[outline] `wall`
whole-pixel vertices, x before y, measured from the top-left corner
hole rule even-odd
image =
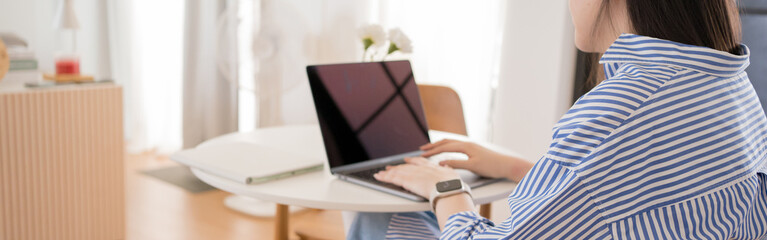
[[[62,34],[53,27],[53,20],[59,1],[55,0],[0,0],[0,32],[8,32],[17,34],[28,42],[30,48],[34,50],[39,63],[39,68],[45,72],[54,72],[53,58],[55,53],[61,49],[68,49],[72,38],[67,34]],[[109,68],[109,59],[106,35],[106,22],[102,20],[105,13],[105,1],[95,0],[74,0],[75,9],[80,25],[80,29],[77,33],[77,49],[81,56],[81,73],[94,74],[98,79],[112,77]]]
[[[538,160],[548,146],[551,136],[551,128],[570,107],[573,83],[576,50],[574,46],[574,38],[567,1],[508,1],[503,41],[499,81],[496,89],[490,136],[493,143],[511,150],[532,161]],[[491,219],[498,223],[511,216],[505,198],[493,203]]]
[[[753,85],[760,99],[763,108],[767,108],[767,41],[763,40],[767,38],[767,0],[750,0],[741,2],[744,14],[742,15],[743,29],[743,41],[749,48],[751,52],[750,60],[751,64],[746,70]]]
[[[573,41],[573,33],[567,1],[509,1],[507,7],[507,17],[504,38],[500,77],[497,89],[491,136],[493,142],[504,147],[510,148],[530,160],[537,160],[547,148],[551,136],[550,129],[569,108],[572,91],[576,50]]]

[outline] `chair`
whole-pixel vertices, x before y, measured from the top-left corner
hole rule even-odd
[[[451,88],[443,86],[421,84],[418,86],[427,122],[430,129],[464,135],[467,135],[467,133],[461,100],[457,93]],[[483,204],[480,208],[480,215],[486,218],[490,218],[491,204]]]
[[[451,88],[443,86],[418,84],[418,86],[428,126],[431,130],[435,130],[463,135],[467,135],[467,133],[461,100],[456,92]],[[298,236],[303,240],[344,239],[343,231],[336,231],[332,230],[342,226],[330,226],[330,224],[318,224],[310,226],[298,226],[295,231]],[[490,204],[483,204],[480,208],[480,215],[489,218],[491,209]]]

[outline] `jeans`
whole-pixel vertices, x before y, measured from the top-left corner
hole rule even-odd
[[[439,226],[435,215],[431,212],[417,212],[395,213],[382,213],[360,212],[354,219],[347,235],[347,239],[355,240],[360,239],[387,239],[387,235],[391,238],[408,238],[407,233],[423,233],[427,231],[433,234],[433,239],[437,239],[440,233]],[[413,227],[413,231],[408,231],[407,226]]]

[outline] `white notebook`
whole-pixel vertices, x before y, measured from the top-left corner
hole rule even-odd
[[[236,142],[232,143],[206,146],[178,152],[170,156],[171,160],[193,167],[217,176],[246,184],[256,184],[322,169],[324,160],[321,155],[314,158],[289,152],[261,146],[245,142]]]

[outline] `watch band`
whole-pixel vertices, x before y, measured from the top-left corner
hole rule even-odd
[[[443,198],[463,193],[467,193],[471,198],[472,196],[471,191],[469,186],[467,186],[464,182],[459,179],[455,179],[451,180],[443,181],[437,183],[435,189],[431,193],[429,197],[429,201],[433,211],[436,212],[436,201]],[[446,186],[450,187],[450,184],[456,184],[458,183],[460,184],[460,188],[453,187],[452,189],[442,189],[444,191],[440,191],[440,189]]]

